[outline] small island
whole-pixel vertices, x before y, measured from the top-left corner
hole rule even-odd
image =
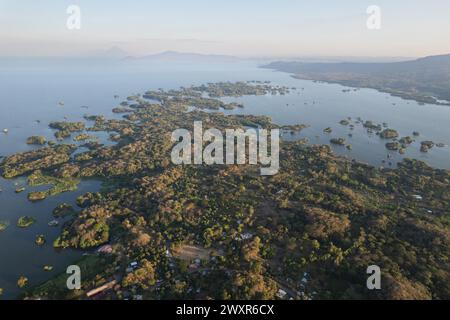
[[[17,223],[17,227],[21,228],[25,228],[29,227],[35,223],[37,221],[33,218],[28,216],[23,216],[19,218]]]
[[[20,276],[17,282],[17,286],[20,288],[25,288],[23,287],[27,286],[28,282],[28,278],[24,276]]]
[[[42,235],[37,235],[36,238],[35,243],[39,246],[43,246],[45,244],[46,240],[45,236],[41,234]]]
[[[385,145],[387,149],[393,151],[397,151],[401,149],[401,146],[399,142],[387,142],[389,143],[385,143],[387,144]]]
[[[397,138],[399,137],[399,133],[395,130],[393,129],[385,129],[380,133],[380,137],[386,139],[390,139]]]
[[[435,143],[432,141],[422,141],[421,143],[421,147],[420,151],[424,153],[426,153],[435,146]]]
[[[346,141],[344,138],[332,138],[330,141],[331,144],[342,145],[342,146],[345,145]]]
[[[8,221],[4,221],[0,220],[0,232],[6,230],[8,227],[9,226],[9,222]]]
[[[45,137],[41,136],[32,136],[28,138],[26,143],[32,145],[45,145],[47,141]]]

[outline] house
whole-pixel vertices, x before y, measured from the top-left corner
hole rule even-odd
[[[107,244],[108,245],[104,245],[100,247],[97,251],[97,253],[109,254],[113,252],[113,249],[111,245]]]
[[[304,272],[303,276],[301,280],[301,283],[306,285],[308,283],[309,275],[307,272]]]
[[[125,271],[127,272],[125,273],[130,273],[134,271],[138,266],[138,262],[134,261],[130,263],[128,267],[127,267]]]
[[[282,289],[279,289],[276,295],[278,298],[283,299],[286,297],[287,293],[287,292]]]
[[[253,236],[253,234],[248,232],[245,233],[244,232],[241,236],[242,241],[243,240],[247,240],[252,238]]]

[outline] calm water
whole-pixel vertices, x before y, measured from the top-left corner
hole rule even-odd
[[[32,60],[0,59],[0,129],[9,128],[9,134],[0,133],[0,156],[34,148],[25,144],[26,138],[31,135],[43,135],[51,139],[54,133],[46,125],[52,120],[80,120],[84,114],[102,114],[108,117],[118,117],[110,111],[122,100],[114,99],[116,93],[123,98],[131,94],[159,88],[169,89],[215,81],[269,80],[276,84],[300,88],[285,96],[274,96],[231,98],[224,99],[243,103],[245,108],[226,112],[268,115],[278,124],[306,123],[312,126],[295,136],[287,135],[288,139],[309,138],[311,143],[327,143],[331,137],[344,137],[354,147],[351,152],[342,147],[333,147],[337,153],[376,165],[382,165],[388,154],[384,146],[385,142],[375,135],[368,135],[365,129],[357,125],[351,138],[347,136],[350,131],[348,127],[341,126],[338,122],[347,117],[371,120],[376,123],[386,122],[403,136],[419,130],[421,135],[413,145],[408,148],[405,156],[419,158],[438,168],[450,168],[450,148],[433,148],[427,155],[419,152],[420,141],[429,140],[450,144],[450,107],[430,105],[420,105],[368,89],[343,93],[343,86],[293,79],[287,74],[259,68],[251,62],[219,65],[193,65],[170,63],[161,64],[142,61],[118,61],[46,59]],[[101,183],[94,181],[82,181],[77,192],[67,193],[36,203],[29,203],[26,198],[27,192],[19,194],[13,193],[17,186],[26,184],[24,179],[6,180],[0,178],[0,219],[11,222],[9,228],[0,233],[0,287],[5,289],[4,298],[12,298],[19,293],[15,283],[20,275],[28,276],[31,285],[39,283],[62,270],[83,253],[67,250],[60,252],[53,250],[52,244],[60,229],[48,227],[47,223],[52,219],[52,209],[61,202],[73,203],[77,196],[85,192],[99,189]],[[37,223],[27,230],[18,229],[15,225],[21,215],[30,215],[37,219]],[[47,235],[47,244],[38,248],[34,243],[35,236],[40,233]],[[52,273],[46,273],[41,269],[46,263],[55,267]],[[391,151],[393,164],[400,159],[400,155]],[[323,133],[325,127],[333,127],[333,133],[328,135]],[[64,107],[58,106],[58,101],[64,101]],[[100,135],[101,141],[106,141],[106,135]]]

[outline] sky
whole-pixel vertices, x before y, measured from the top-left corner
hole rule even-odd
[[[121,48],[129,54],[139,56],[168,50],[212,54],[223,54],[247,57],[344,56],[385,57],[414,57],[450,53],[450,0],[344,0],[171,0],[132,0],[122,1],[98,0],[0,0],[0,56],[72,56],[98,53],[113,47]],[[370,5],[377,5],[381,10],[380,29],[368,29],[367,24],[370,15],[366,11]],[[77,5],[80,9],[80,29],[67,29],[67,20],[71,15],[66,12],[69,5]]]

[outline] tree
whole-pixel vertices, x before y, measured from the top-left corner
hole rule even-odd
[[[21,288],[25,287],[28,283],[28,278],[27,278],[24,276],[20,276],[17,282],[18,287]]]
[[[143,289],[147,289],[152,286],[156,283],[156,277],[154,267],[152,263],[145,259],[142,262],[142,266],[134,271],[130,273],[125,277],[123,281],[123,285],[127,287],[130,286],[137,285]]]

